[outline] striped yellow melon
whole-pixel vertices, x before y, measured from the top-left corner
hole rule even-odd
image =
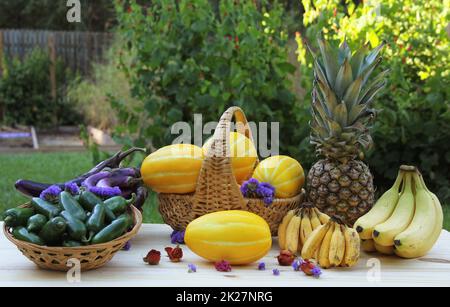
[[[230,132],[230,149],[231,161],[233,172],[237,182],[240,184],[251,176],[257,159],[257,152],[255,147],[252,141],[244,135],[240,133],[236,132]],[[205,157],[210,146],[212,141],[212,137],[205,142],[203,146],[203,153]]]
[[[202,149],[197,146],[189,144],[176,144],[163,147],[146,157],[143,162],[141,168],[141,173],[144,183],[155,191],[161,193],[171,193],[182,194],[194,192],[201,167],[203,159]]]
[[[280,198],[288,198],[296,195],[300,192],[305,180],[303,168],[298,161],[290,157],[282,155],[274,156],[265,159],[259,163],[254,172],[252,177],[261,182],[267,182],[275,187],[275,197]]]
[[[228,211],[221,211],[207,214],[196,219],[187,226],[184,239],[187,246],[196,254],[210,261],[216,262],[224,260],[236,265],[251,263],[265,256],[271,248],[272,240],[269,226],[265,220],[257,215],[246,211],[236,210],[230,210]]]

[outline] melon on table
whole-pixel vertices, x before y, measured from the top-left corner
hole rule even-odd
[[[197,180],[201,167],[203,159],[202,149],[197,146],[189,144],[175,144],[160,148],[145,158],[141,167],[141,175],[145,184],[158,193],[167,193],[184,194],[194,192],[196,187]]]

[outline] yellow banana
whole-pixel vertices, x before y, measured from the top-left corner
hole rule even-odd
[[[299,242],[299,235],[300,223],[301,219],[299,216],[295,215],[291,220],[288,225],[286,231],[286,249],[292,252],[293,253],[297,253],[298,246]]]
[[[375,226],[373,232],[373,238],[376,244],[384,246],[394,246],[394,239],[397,235],[405,230],[411,222],[414,214],[415,206],[414,199],[414,195],[412,191],[411,180],[412,176],[409,172],[405,174],[405,185],[404,190],[401,195],[394,211],[389,219],[381,224]]]
[[[398,200],[399,196],[399,187],[403,180],[404,175],[403,171],[400,170],[395,181],[394,185],[381,196],[371,210],[366,214],[361,217],[355,222],[354,227],[357,231],[361,239],[372,239],[372,233],[375,226],[384,222],[390,217],[394,210]]]
[[[279,246],[281,250],[285,250],[286,248],[286,230],[289,223],[292,218],[295,214],[295,210],[290,210],[283,218],[283,219],[278,229],[278,240]]]
[[[313,230],[320,226],[321,224],[320,220],[316,212],[316,209],[315,211],[313,207],[310,211],[310,217],[311,225]]]
[[[327,223],[327,224],[322,225],[314,230],[307,239],[304,245],[303,246],[301,256],[304,259],[310,259],[314,257],[315,255],[316,250],[319,248],[326,233],[329,228],[331,223]]]
[[[300,230],[300,235],[302,247],[306,241],[307,238],[312,232],[313,231],[309,215],[310,210],[308,209],[304,209],[302,214]]]
[[[361,240],[361,249],[365,252],[374,252],[376,251],[373,239],[368,239],[366,240]]]
[[[423,256],[430,250],[435,243],[441,233],[443,220],[442,208],[439,201],[436,196],[427,189],[422,176],[417,173],[413,175],[416,186],[416,208],[414,217],[411,223],[405,231],[396,236],[394,241],[395,245],[395,253],[399,256],[406,258],[414,258]]]
[[[330,245],[329,258],[330,264],[334,266],[339,266],[341,263],[343,259],[345,252],[345,239],[340,225],[336,223],[331,239]]]
[[[315,212],[316,210],[316,214],[317,214],[322,225],[327,224],[330,219],[330,217],[324,213],[321,212],[318,208],[314,208]]]
[[[360,253],[360,238],[356,230],[352,228],[344,226],[341,226],[345,228],[343,232],[344,233],[345,243],[345,251],[344,258],[342,264],[344,266],[350,267],[355,265],[359,259]]]
[[[374,241],[374,246],[376,250],[377,251],[382,254],[389,255],[393,255],[394,253],[394,246],[384,246],[380,245],[375,242]]]
[[[324,237],[320,247],[319,250],[318,259],[317,259],[320,266],[325,269],[329,268],[331,265],[329,259],[329,255],[331,239],[334,231],[335,225],[335,223],[333,223],[328,230]]]

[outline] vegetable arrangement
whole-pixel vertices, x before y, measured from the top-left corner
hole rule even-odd
[[[132,148],[124,152],[120,151],[108,159],[102,162],[86,173],[63,184],[59,183],[51,185],[27,180],[18,180],[15,187],[25,195],[32,196],[29,206],[9,209],[4,214],[5,225],[12,228],[12,235],[17,239],[39,245],[73,247],[87,245],[104,243],[118,238],[134,226],[134,221],[130,211],[130,205],[141,208],[147,196],[147,190],[142,184],[139,168],[123,168],[119,166],[121,161],[135,151],[143,151],[143,149]]]

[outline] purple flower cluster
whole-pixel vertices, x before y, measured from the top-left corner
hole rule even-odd
[[[260,262],[258,265],[258,270],[265,270],[266,268],[266,266],[264,262]]]
[[[132,242],[128,241],[126,243],[122,248],[122,250],[127,251],[129,251],[131,248],[131,243]]]
[[[75,195],[79,193],[79,188],[77,184],[73,182],[66,182],[64,186],[65,191],[69,192],[70,194]]]
[[[270,184],[266,182],[259,182],[256,178],[251,178],[242,184],[240,188],[241,192],[245,197],[254,198],[263,198],[264,203],[268,205],[272,204],[274,198],[275,192],[275,188]]]
[[[51,186],[44,190],[40,193],[40,198],[44,200],[51,201],[53,201],[57,199],[59,195],[62,191],[60,187],[57,185],[51,185]]]
[[[174,230],[171,234],[171,243],[174,244],[183,244],[185,243],[184,240],[185,231],[178,231]]]
[[[197,267],[193,264],[188,264],[188,273],[195,273],[197,271]]]
[[[98,196],[108,198],[115,196],[121,195],[121,189],[118,187],[100,187],[94,186],[89,188],[89,191],[97,195]]]

